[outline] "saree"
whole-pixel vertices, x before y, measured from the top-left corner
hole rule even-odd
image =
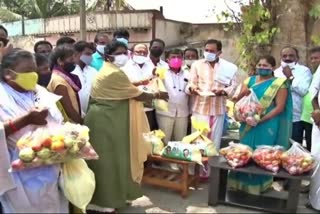
[[[247,79],[244,83],[247,87],[252,89],[257,96],[261,104],[265,108],[264,115],[276,108],[274,100],[279,89],[284,88],[288,88],[288,95],[284,111],[278,115],[271,119],[259,124],[255,127],[250,127],[245,123],[241,123],[240,132],[240,142],[251,147],[254,151],[259,145],[268,145],[273,146],[278,145],[282,146],[287,150],[289,146],[289,139],[291,135],[292,125],[292,99],[290,90],[285,78],[272,78],[260,83],[256,83],[257,76],[254,76]],[[230,188],[245,191],[251,194],[257,195],[267,190],[272,184],[273,180],[271,176],[266,176],[235,172],[230,172],[228,179],[228,184]]]
[[[18,158],[18,151],[16,148],[16,143],[22,135],[29,131],[35,130],[38,127],[34,125],[29,125],[9,136],[5,136],[4,129],[0,130],[2,138],[1,137],[0,155],[2,160],[4,160],[0,166],[0,201],[2,205],[4,213],[66,213],[68,210],[68,203],[63,194],[58,187],[58,182],[60,170],[59,165],[46,166],[9,173],[10,163]],[[0,82],[0,123],[25,115],[29,111],[35,106],[44,105],[49,108],[48,122],[47,126],[53,125],[62,121],[62,117],[55,105],[55,95],[48,92],[44,88],[37,86],[36,92],[27,92],[21,93],[16,91],[4,82]]]
[[[133,99],[143,93],[138,88],[131,84],[124,72],[114,65],[110,63],[104,63],[104,64],[94,81],[91,93],[91,98],[84,124],[88,126],[90,130],[90,140],[92,145],[99,154],[99,160],[92,161],[88,161],[88,166],[95,172],[96,182],[96,187],[94,195],[88,209],[103,212],[108,208],[118,208],[126,206],[126,200],[133,200],[142,196],[139,185],[142,179],[144,166],[144,162],[151,153],[151,145],[144,141],[142,134],[150,131],[145,113],[143,109],[143,104]]]

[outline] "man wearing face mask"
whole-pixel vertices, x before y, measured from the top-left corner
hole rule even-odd
[[[83,118],[84,117],[87,111],[93,80],[94,79],[97,72],[94,68],[90,66],[92,59],[93,50],[91,45],[87,42],[83,41],[79,41],[73,45],[76,52],[75,57],[76,67],[74,71],[72,73],[77,75],[79,78],[82,86],[79,92],[78,93],[80,101],[81,109],[82,113],[81,113]]]
[[[186,48],[184,51],[184,64],[185,64],[182,68],[187,74],[189,77],[190,73],[191,65],[196,61],[200,58],[199,57],[198,50],[194,48]],[[189,101],[190,114],[192,112],[192,108],[194,101],[194,100],[193,96],[190,96]],[[188,129],[187,133],[190,134],[191,134],[191,125],[192,127],[191,120],[191,115],[189,116],[188,125]]]
[[[102,66],[104,62],[104,50],[107,44],[109,44],[109,38],[107,34],[103,32],[98,32],[95,37],[94,40],[95,45],[96,43],[96,51],[92,56],[92,61],[90,65],[92,67],[99,71]]]
[[[303,97],[307,94],[312,78],[312,74],[309,68],[298,63],[299,58],[299,54],[297,49],[293,47],[286,47],[281,50],[281,66],[274,71],[274,76],[277,77],[287,78],[291,85],[291,91],[293,99],[293,117],[292,138],[293,140],[302,144],[303,140],[303,134],[304,130],[303,126],[303,122],[301,119],[303,103]]]
[[[167,144],[171,140],[176,141],[180,141],[187,133],[189,110],[189,95],[185,93],[185,88],[188,82],[187,81],[188,76],[187,72],[182,69],[183,59],[183,54],[182,50],[178,49],[173,49],[168,52],[167,56],[167,60],[170,68],[165,77],[163,81],[169,95],[168,106],[169,111],[165,112],[165,111],[156,110],[156,116],[159,127],[165,134],[164,143]]]
[[[144,91],[148,91],[148,87],[149,81],[153,76],[153,72],[152,72],[154,67],[150,61],[148,57],[148,49],[146,45],[144,44],[137,44],[132,47],[133,52],[131,54],[132,58],[127,62],[125,66],[121,68],[126,74],[131,82],[141,90]],[[145,105],[144,111],[146,112],[146,113],[151,130],[153,130],[157,128],[155,116],[153,107],[152,109],[150,105]]]
[[[199,59],[198,50],[194,48],[188,48],[184,50],[184,62],[185,66],[184,64],[183,69],[184,70],[189,72],[191,68],[191,65],[196,61]]]
[[[161,59],[161,55],[163,54],[165,46],[165,42],[163,40],[159,39],[153,39],[150,43],[150,53],[149,57],[155,69],[157,66],[158,68],[160,67],[164,68],[163,67],[168,69],[169,67],[167,63]]]
[[[118,29],[120,30],[116,30],[113,35],[113,38],[118,41],[124,43],[128,48],[130,35],[129,32],[125,29]]]
[[[227,97],[232,97],[237,86],[236,83],[236,73],[238,69],[237,66],[219,57],[222,52],[222,45],[221,41],[210,39],[205,44],[204,58],[193,63],[191,67],[189,83],[186,88],[186,93],[194,95],[194,104],[192,110],[192,115],[198,120],[208,121],[212,133],[209,134],[209,138],[216,144],[217,149],[219,149],[223,130],[224,119],[226,111],[226,101]]]

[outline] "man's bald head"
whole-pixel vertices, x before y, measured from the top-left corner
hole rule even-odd
[[[132,48],[133,55],[148,56],[148,49],[147,45],[143,44],[135,44]]]

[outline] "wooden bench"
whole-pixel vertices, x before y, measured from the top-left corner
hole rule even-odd
[[[155,185],[153,186],[163,187],[181,192],[181,197],[186,198],[188,194],[189,187],[193,186],[196,190],[199,182],[199,174],[200,166],[192,162],[174,159],[167,158],[160,156],[152,155],[148,157],[148,161],[152,162],[169,163],[174,163],[182,166],[182,172],[174,172],[164,169],[160,168],[152,168],[152,166],[146,166],[144,170],[144,175],[142,181],[144,184]],[[190,164],[195,164],[195,175],[189,175],[188,169]],[[204,163],[208,161],[208,158],[203,158]]]
[[[273,173],[260,168],[253,163],[248,164],[246,167],[238,168],[235,169],[229,166],[224,158],[225,157],[217,156],[209,160],[209,165],[211,168],[211,172],[209,180],[209,193],[208,204],[216,207],[219,203],[224,204],[232,205],[254,209],[262,210],[271,212],[282,213],[296,213],[299,202],[299,198],[301,182],[303,180],[310,180],[313,172],[299,176],[292,176],[282,169],[277,173]],[[270,176],[288,179],[289,183],[288,195],[287,199],[282,199],[265,195],[252,195],[244,192],[238,191],[227,190],[227,179],[228,171],[234,171],[254,174],[261,175],[268,175]]]

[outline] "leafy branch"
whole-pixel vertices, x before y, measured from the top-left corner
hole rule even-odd
[[[250,72],[255,66],[257,59],[260,55],[270,53],[273,40],[276,33],[279,32],[279,28],[276,27],[276,23],[274,17],[271,4],[271,0],[250,0],[248,5],[243,4],[240,0],[234,2],[241,5],[241,13],[237,13],[230,7],[226,3],[228,10],[222,12],[218,18],[221,19],[229,20],[225,25],[224,29],[227,30],[233,29],[240,32],[240,36],[237,44],[237,48],[240,53],[240,61],[239,66],[244,69]]]

